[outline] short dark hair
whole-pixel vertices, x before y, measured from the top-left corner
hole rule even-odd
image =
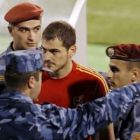
[[[28,81],[31,76],[34,76],[37,81],[39,80],[39,74],[40,70],[36,71],[29,72],[23,73],[19,73],[15,71],[15,68],[9,65],[8,65],[6,69],[4,77],[5,77],[5,82],[7,90],[8,89],[21,89],[25,88],[26,85]]]
[[[68,23],[64,21],[57,21],[50,23],[45,29],[43,32],[42,38],[46,40],[54,40],[56,38],[60,39],[58,40],[61,41],[63,46],[67,49],[68,49],[73,45],[75,45],[76,41],[76,36],[75,29]]]
[[[132,70],[134,67],[140,69],[140,62],[136,62],[126,61],[127,67],[128,70]]]

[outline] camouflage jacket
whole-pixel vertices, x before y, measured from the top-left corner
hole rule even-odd
[[[5,91],[0,97],[0,139],[5,140],[61,140],[65,139],[70,140],[68,139],[75,140],[80,140],[88,136],[93,134],[100,129],[106,126],[110,123],[116,120],[120,119],[125,120],[130,111],[133,109],[134,104],[137,104],[140,97],[140,83],[134,83],[131,85],[127,86],[120,89],[117,89],[108,94],[104,97],[88,103],[83,104],[74,109],[67,109],[48,103],[44,103],[40,105],[34,104],[30,98],[23,94],[17,91]],[[140,132],[140,127],[136,125],[137,129],[134,129],[137,131],[130,131],[130,136],[123,139],[130,140],[136,133]]]
[[[0,67],[1,65],[0,72],[0,94],[2,90],[3,91],[5,89],[4,78],[5,68],[6,70],[5,61],[5,57],[7,53],[13,51],[12,48],[12,41],[6,51],[1,54],[0,55]]]
[[[132,140],[140,140],[140,111],[139,113],[140,105],[140,101],[139,98],[133,107],[130,111],[130,112],[126,118],[127,119],[122,120],[120,124],[119,135],[120,140],[123,140],[132,138]]]
[[[5,58],[7,53],[13,51],[12,46],[13,42],[11,42],[9,46],[6,51],[5,51],[1,54],[0,55],[0,67],[1,65],[0,72],[0,92],[4,89],[5,89],[4,79],[4,75],[6,67],[5,62]],[[39,47],[36,49],[41,49]]]
[[[3,76],[5,71],[5,67],[6,69],[5,64],[5,57],[7,53],[13,51],[12,48],[12,41],[6,51],[1,54],[0,55],[0,63],[1,67],[2,67],[0,72],[0,76]]]

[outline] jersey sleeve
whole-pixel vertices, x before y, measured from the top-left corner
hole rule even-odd
[[[96,72],[94,75],[96,78],[96,83],[93,83],[93,90],[92,88],[93,92],[93,96],[94,95],[93,99],[95,99],[103,97],[110,91],[107,83],[105,79],[100,73]]]

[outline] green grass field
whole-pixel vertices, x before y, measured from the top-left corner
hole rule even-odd
[[[110,45],[114,45],[124,43],[133,43],[140,44],[140,10],[139,6],[140,4],[140,0],[134,0],[136,1],[128,0],[87,0],[87,29],[88,49],[88,66],[95,68],[99,70],[107,71],[109,67],[108,66],[109,61],[106,55],[105,56],[105,51],[106,47]]]
[[[87,35],[88,41],[89,43],[106,44],[111,44],[111,45],[123,43],[135,43],[140,44],[140,10],[139,6],[140,4],[140,0],[134,0],[136,1],[128,0],[87,0],[87,26],[88,24],[87,31]]]
[[[87,49],[88,54],[87,57],[87,66],[88,66],[95,69],[99,71],[108,71],[109,67],[108,64],[109,66],[109,58],[106,56],[105,51],[108,46],[108,45],[91,44],[88,44]]]

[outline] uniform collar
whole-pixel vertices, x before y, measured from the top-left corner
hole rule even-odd
[[[15,90],[8,90],[4,91],[0,96],[0,99],[4,99],[17,100],[19,101],[28,103],[33,104],[33,102],[31,98],[20,92]]]
[[[6,52],[9,52],[14,51],[13,48],[13,42],[11,42],[9,46],[10,47],[8,47]]]

